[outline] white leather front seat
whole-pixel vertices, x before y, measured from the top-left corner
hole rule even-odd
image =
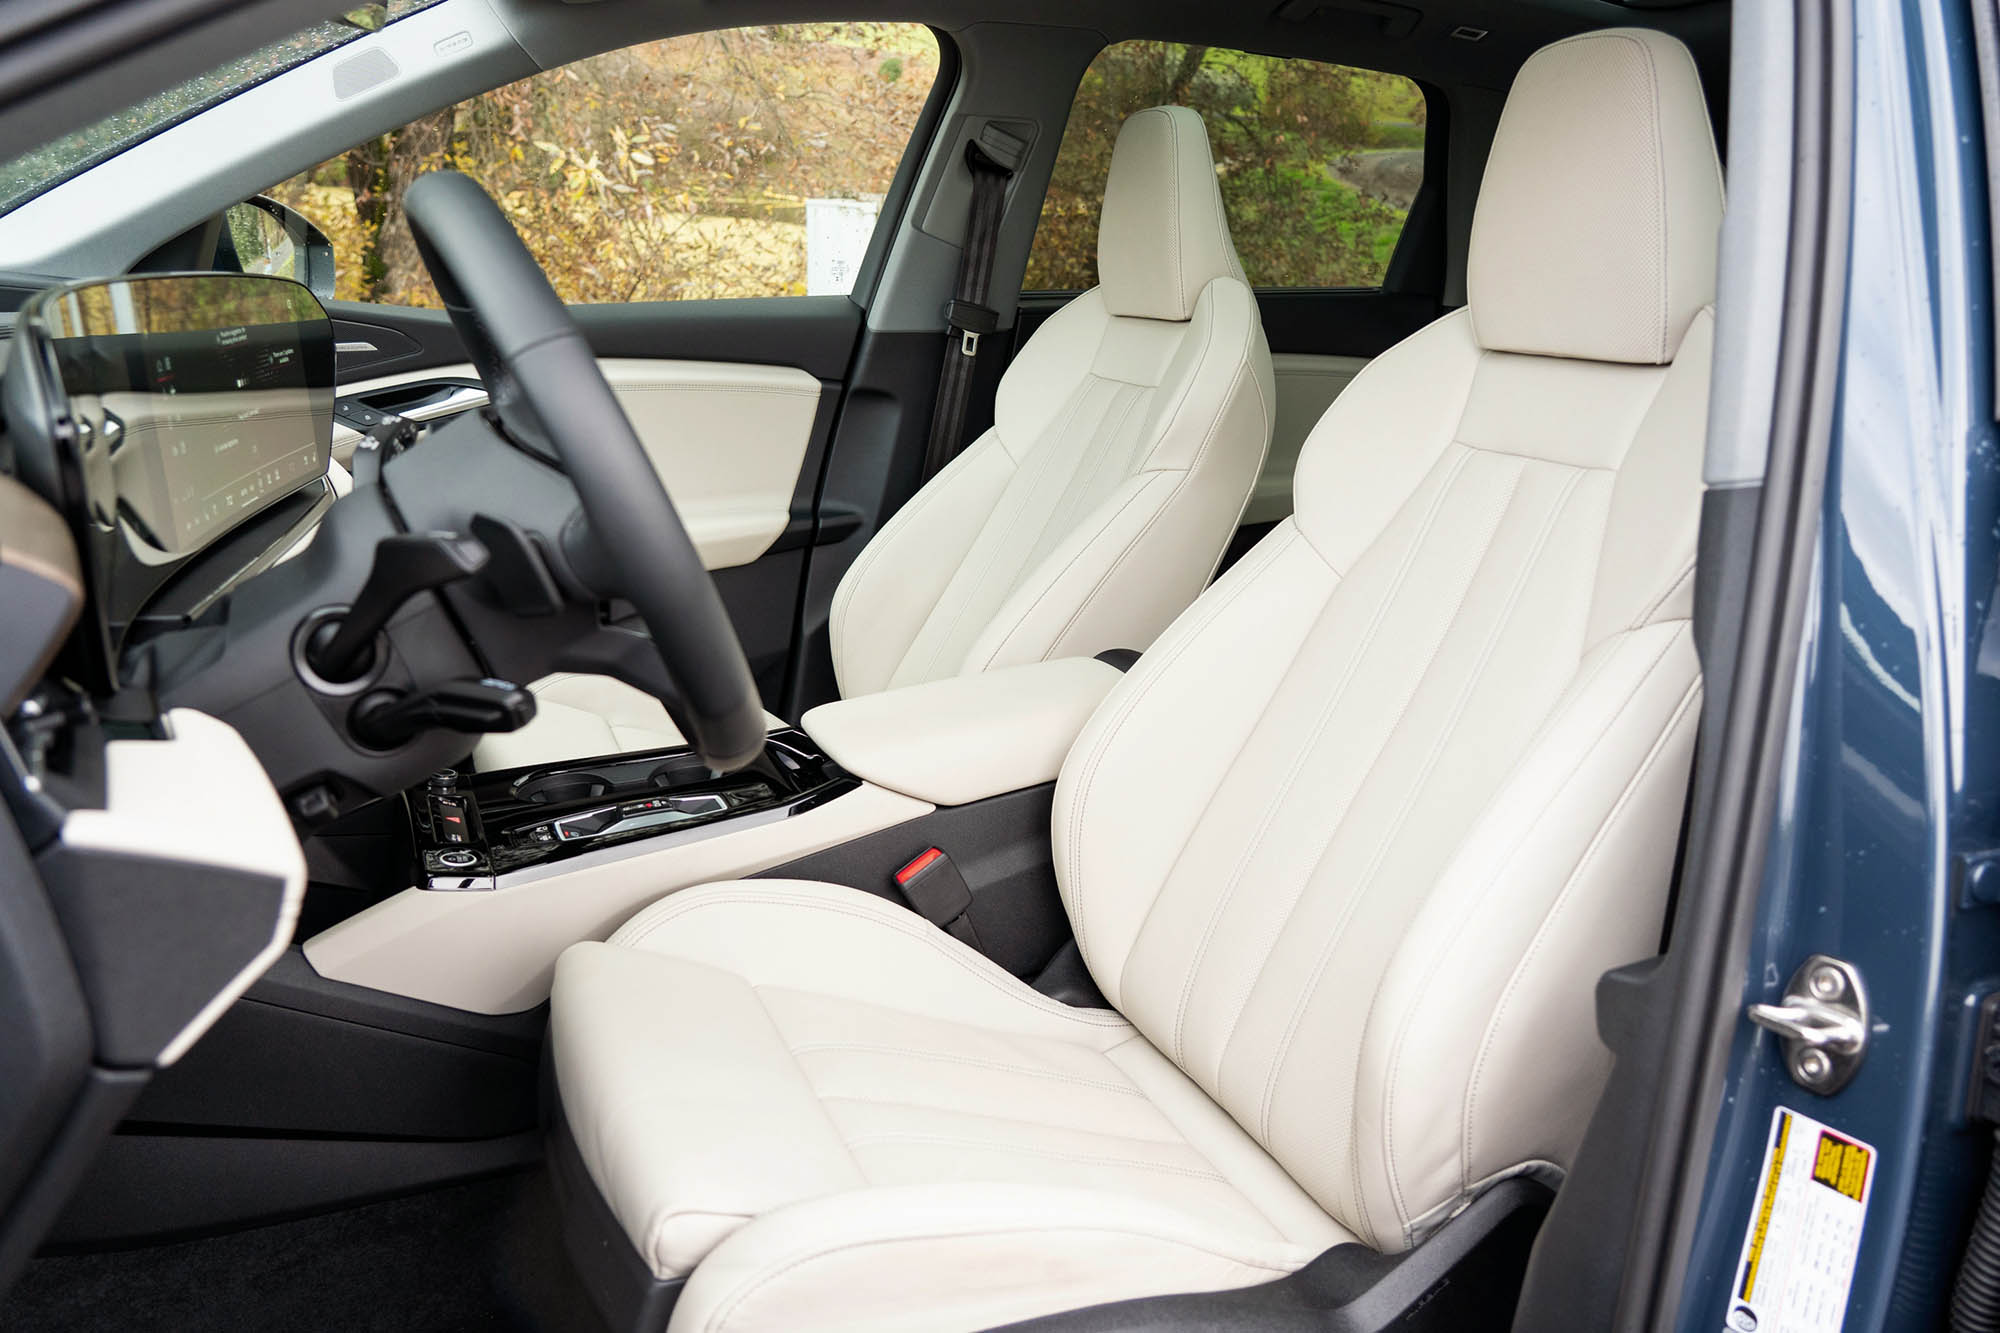
[[[1064,1008],[891,902],[827,884],[760,880],[705,886],[661,899],[604,942],[572,946],[556,971],[551,1035],[563,1109],[587,1171],[653,1275],[686,1275],[672,1330],[976,1328],[1109,1299],[1265,1282],[1350,1239],[1393,1253],[1412,1246],[1489,1183],[1520,1172],[1555,1176],[1572,1155],[1609,1064],[1592,1026],[1596,977],[1657,949],[1701,694],[1690,624],[1721,178],[1695,68],[1680,42],[1624,28],[1568,39],[1523,66],[1499,125],[1471,238],[1470,303],[1376,359],[1311,435],[1296,478],[1296,514],[1203,595],[1116,687],[1078,739],[1058,782],[1052,834],[1062,894],[1091,974],[1116,1011]]]
[[[1029,340],[1000,380],[993,426],[915,495],[865,548],[838,587],[831,611],[831,650],[843,696],[1051,658],[1146,647],[1206,585],[1237,523],[1269,444],[1276,403],[1270,357],[1256,305],[1230,240],[1204,125],[1195,111],[1158,106],[1131,116],[1118,135],[1107,184],[1099,238],[1100,285],[1064,307]],[[560,674],[534,684],[539,713],[526,729],[481,740],[474,761],[483,771],[685,743],[658,700],[608,677]]]

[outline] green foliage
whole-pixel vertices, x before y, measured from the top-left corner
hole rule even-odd
[[[1024,283],[1029,290],[1071,290],[1095,285],[1099,213],[1113,146],[1125,117],[1150,105],[1182,104],[1200,111],[1208,128],[1234,241],[1254,286],[1368,286],[1380,283],[1407,212],[1401,174],[1361,159],[1371,151],[1421,148],[1423,99],[1415,85],[1399,77],[1344,67],[1172,43],[1132,41],[1106,48],[1087,70],[1070,115]]]

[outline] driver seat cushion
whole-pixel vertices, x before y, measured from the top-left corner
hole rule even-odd
[[[855,890],[803,880],[715,884],[675,895],[642,912],[605,943],[573,946],[557,964],[551,1035],[565,1115],[594,1182],[654,1274],[666,1280],[692,1272],[671,1328],[843,1327],[824,1294],[867,1284],[853,1327],[884,1328],[989,1324],[1143,1292],[1216,1289],[1272,1280],[1352,1237],[1145,1038],[1113,1011],[1072,1009],[1044,996],[898,905]]]
[[[1209,582],[1264,463],[1275,414],[1274,374],[1261,320],[1229,237],[1205,127],[1199,115],[1185,107],[1155,107],[1128,119],[1114,149],[1100,231],[1102,285],[1076,298],[1040,327],[1001,376],[992,425],[914,495],[869,541],[837,587],[829,612],[830,653],[844,698],[1005,666],[1149,645]],[[642,692],[607,679],[584,699],[575,684],[534,686],[542,711],[521,732],[485,738],[474,751],[477,766],[488,771],[605,752],[604,743],[628,734],[650,747],[683,744],[663,706]]]

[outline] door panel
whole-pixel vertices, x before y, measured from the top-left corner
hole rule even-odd
[[[823,389],[820,381],[797,367],[750,365],[730,362],[601,358],[599,364],[649,454],[707,568],[715,570],[748,564],[767,553],[788,528]],[[374,399],[388,389],[436,381],[477,380],[473,366],[465,364],[384,376],[342,385],[342,396]],[[335,455],[344,462],[361,435],[344,425],[336,426]],[[478,406],[484,396],[467,396],[467,406]]]
[[[575,306],[570,309],[648,449],[708,566],[748,658],[765,707],[784,715],[801,625],[800,610],[810,559],[821,544],[842,542],[858,525],[817,503],[835,421],[862,332],[862,309],[845,297],[781,297]],[[340,397],[389,395],[383,407],[402,410],[392,391],[427,382],[477,384],[459,337],[441,310],[331,302],[338,342],[370,344],[373,350],[353,348],[340,357]],[[359,436],[343,427],[334,440],[337,459],[350,452]]]

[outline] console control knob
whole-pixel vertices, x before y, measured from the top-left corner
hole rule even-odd
[[[435,858],[438,865],[451,869],[467,869],[477,865],[480,857],[470,850],[454,849],[438,853]]]

